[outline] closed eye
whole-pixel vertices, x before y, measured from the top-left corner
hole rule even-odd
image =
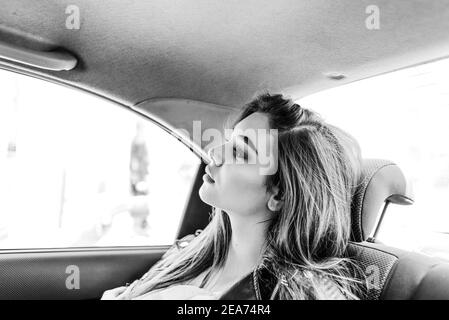
[[[233,147],[233,154],[234,158],[240,158],[246,160],[247,158],[247,156],[245,152],[240,148],[234,144]]]
[[[228,143],[232,141],[232,147],[233,157],[236,158],[247,160],[248,159],[248,155],[246,151],[239,146],[237,144],[235,140],[233,139],[225,139],[226,143]]]

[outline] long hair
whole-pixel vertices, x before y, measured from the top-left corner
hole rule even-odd
[[[336,127],[326,123],[318,114],[302,107],[279,94],[273,95],[265,93],[257,96],[245,106],[234,122],[233,126],[243,119],[255,112],[265,113],[269,118],[270,128],[278,129],[278,168],[275,173],[266,177],[266,187],[269,192],[276,186],[279,191],[278,196],[283,202],[282,208],[274,214],[269,223],[264,251],[259,268],[268,272],[274,281],[271,299],[324,299],[328,298],[325,288],[329,283],[348,299],[357,299],[361,293],[358,266],[345,256],[350,234],[351,202],[360,173],[360,150],[356,141],[348,134]],[[230,221],[226,212],[214,207],[210,223],[186,248],[165,256],[150,269],[143,283],[136,287],[133,295],[140,295],[153,290],[188,281],[198,276],[209,268],[218,269],[225,264],[232,232]]]

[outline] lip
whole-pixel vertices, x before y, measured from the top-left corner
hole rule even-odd
[[[203,176],[203,180],[204,182],[209,184],[213,184],[215,183],[210,177],[208,174],[204,174]]]
[[[210,183],[215,183],[215,180],[214,180],[210,171],[210,169],[207,165],[205,168],[205,175],[203,177],[204,180]]]

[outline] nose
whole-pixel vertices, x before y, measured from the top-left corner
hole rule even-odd
[[[208,153],[209,157],[212,161],[215,166],[221,166],[223,163],[221,153],[222,152],[218,151],[223,146],[217,146],[219,147],[211,148],[208,151]]]

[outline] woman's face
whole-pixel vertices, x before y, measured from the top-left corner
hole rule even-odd
[[[270,195],[266,188],[265,183],[267,176],[263,170],[268,160],[272,162],[278,159],[274,157],[275,145],[272,134],[270,138],[269,117],[265,114],[256,112],[241,120],[234,128],[228,140],[221,145],[208,151],[213,161],[206,168],[206,173],[203,177],[203,183],[199,191],[200,198],[211,206],[219,208],[231,215],[235,214],[242,215],[266,214],[268,212],[267,205]]]

